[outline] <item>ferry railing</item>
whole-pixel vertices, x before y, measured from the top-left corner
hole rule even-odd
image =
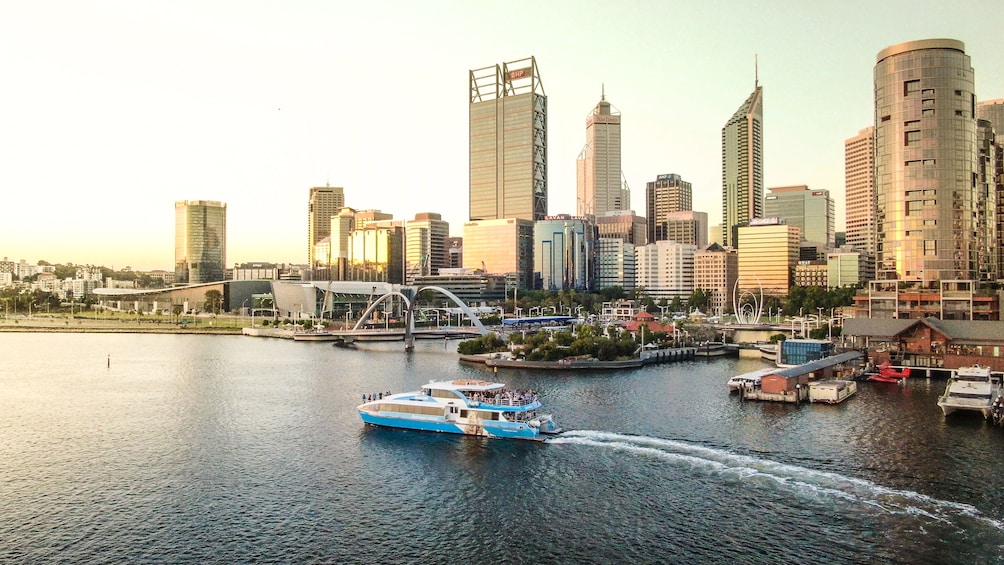
[[[486,398],[481,400],[474,398],[470,398],[470,402],[478,404],[492,406],[515,407],[527,406],[538,401],[538,397],[534,395],[523,399],[525,398],[507,398],[503,397],[496,399],[493,397]]]

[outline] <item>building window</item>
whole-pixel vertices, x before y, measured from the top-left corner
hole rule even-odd
[[[960,90],[955,90],[955,95],[958,96],[962,96],[963,92]]]
[[[890,120],[891,118],[891,116],[890,115],[886,115],[881,118],[881,122],[886,122]]]
[[[915,94],[920,91],[920,80],[910,80],[904,82],[904,96],[908,96],[912,94]]]
[[[928,117],[936,115],[935,114],[935,109],[931,108],[924,108],[922,111],[922,116]]]
[[[920,130],[912,130],[910,131],[906,131],[904,135],[904,146],[914,146],[919,145],[920,141]]]
[[[927,96],[934,96],[934,89],[923,89],[922,94],[922,95]]]
[[[932,240],[924,240],[924,256],[933,256],[937,255],[936,241]]]
[[[907,204],[906,215],[910,216],[915,215],[919,215],[922,209],[922,205],[921,201],[908,201]]]

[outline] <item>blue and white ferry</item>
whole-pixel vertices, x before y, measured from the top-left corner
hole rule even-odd
[[[420,391],[388,395],[361,404],[358,408],[361,418],[366,424],[389,427],[500,438],[543,440],[545,435],[556,434],[562,431],[553,421],[550,415],[537,413],[542,406],[535,391],[509,390],[504,384],[478,380],[464,379],[449,381],[433,381],[423,386]]]

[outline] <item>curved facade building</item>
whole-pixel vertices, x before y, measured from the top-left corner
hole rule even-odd
[[[961,41],[949,39],[928,39],[897,44],[879,52],[874,70],[875,118],[875,226],[876,278],[883,280],[900,280],[930,283],[941,280],[978,280],[982,244],[981,221],[978,217],[986,208],[976,190],[977,144],[976,102],[973,67]]]
[[[226,276],[226,204],[218,201],[176,201],[175,206],[176,233],[175,248],[175,284],[199,284],[225,280]]]

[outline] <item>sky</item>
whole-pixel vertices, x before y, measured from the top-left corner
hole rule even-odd
[[[711,225],[721,219],[721,128],[752,91],[756,77],[764,90],[764,187],[805,184],[814,189],[829,189],[836,203],[838,231],[844,224],[843,142],[873,122],[872,73],[878,51],[904,41],[941,37],[962,40],[975,68],[977,100],[1004,98],[1004,63],[997,23],[1004,18],[1004,3],[979,1],[804,2],[702,1],[336,1],[49,1],[0,3],[0,157],[0,257],[17,260],[173,270],[175,200],[215,200],[227,203],[227,262],[306,262],[307,194],[311,186],[342,186],[349,207],[381,210],[406,220],[421,212],[440,212],[457,236],[468,217],[468,71],[534,55],[548,101],[548,213],[575,213],[575,161],[585,142],[585,120],[605,89],[607,98],[622,114],[622,163],[635,211],[644,216],[645,183],[664,173],[677,173],[694,186],[694,209],[708,213]]]

